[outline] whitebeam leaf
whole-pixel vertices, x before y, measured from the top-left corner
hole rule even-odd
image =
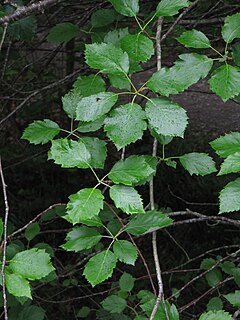
[[[188,0],[161,0],[157,7],[156,12],[156,16],[172,16],[178,13],[179,10],[190,5],[191,1],[190,3]]]
[[[114,242],[113,249],[114,253],[117,258],[122,262],[127,263],[125,264],[135,265],[135,262],[137,258],[138,254],[137,250],[134,245],[130,242],[125,240],[117,240]]]
[[[226,43],[230,43],[236,38],[240,38],[240,13],[236,13],[235,15],[229,16],[225,18],[224,24],[222,28],[222,36]]]
[[[67,242],[61,246],[64,250],[69,251],[73,251],[77,252],[81,251],[85,249],[90,249],[100,241],[102,237],[100,233],[95,229],[91,227],[91,228],[84,226],[80,226],[82,227],[78,227],[74,228],[67,234],[66,239]]]
[[[179,158],[180,161],[183,167],[192,175],[194,174],[203,176],[206,175],[210,174],[217,171],[216,166],[215,168],[215,163],[211,157],[205,153],[196,153],[195,152],[191,153],[185,154]]]
[[[211,59],[206,56],[195,53],[190,53],[188,54],[183,54],[179,55],[180,59],[176,61],[174,66],[170,68],[163,68],[159,71],[153,74],[149,81],[148,80],[147,86],[152,90],[166,96],[170,94],[176,94],[183,91],[193,84],[197,82],[201,79],[207,76],[212,66],[213,62]]]
[[[234,293],[230,293],[226,295],[223,296],[235,307],[240,307],[240,290],[236,290]]]
[[[19,297],[26,297],[32,299],[31,290],[31,288],[28,280],[27,280],[23,277],[21,275],[12,273],[13,274],[11,274],[7,272],[5,273],[6,281],[6,285],[8,292],[14,296]]]
[[[56,164],[60,164],[63,168],[70,168],[74,167],[83,168],[87,168],[89,167],[89,163],[91,159],[91,155],[87,149],[84,143],[80,141],[76,141],[65,138],[61,139],[53,140],[48,159],[53,159]]]
[[[137,15],[139,11],[139,0],[109,0],[112,4],[115,10],[119,13],[125,16],[133,17]]]
[[[91,96],[82,98],[78,103],[77,105],[76,114],[76,120],[79,120],[87,122],[94,121],[96,120],[108,112],[109,112],[113,105],[117,102],[118,98],[118,95],[114,93],[110,92],[102,92]]]
[[[91,159],[89,162],[90,166],[93,168],[98,168],[103,169],[104,167],[105,162],[107,153],[106,144],[104,141],[94,137],[84,137],[80,140],[84,143],[91,155]]]
[[[204,313],[200,316],[199,320],[231,320],[233,319],[231,315],[229,313],[222,310],[218,310],[220,311],[210,311],[206,313]]]
[[[46,119],[42,121],[35,121],[28,126],[24,131],[22,138],[27,140],[31,143],[36,144],[44,144],[52,140],[60,131],[58,124],[48,119]]]
[[[229,99],[234,97],[240,93],[240,68],[238,67],[232,66],[228,64],[225,64],[220,67],[214,71],[209,81],[209,83],[211,90],[217,94],[225,102]]]
[[[78,102],[80,101],[82,97],[81,97],[79,93],[71,91],[70,91],[62,97],[62,103],[63,109],[70,118],[73,119],[76,117],[76,110]]]
[[[93,44],[87,44],[85,54],[86,59],[86,63],[92,68],[96,69],[100,69],[102,72],[110,74],[118,74],[127,73],[129,69],[129,59],[127,53],[124,53],[121,49],[116,47],[112,44],[101,43],[99,44],[95,43]]]
[[[116,207],[121,209],[124,212],[128,214],[141,213],[145,213],[143,206],[142,200],[140,196],[136,190],[134,188],[121,185],[115,185],[110,188],[110,196],[111,198],[114,202]]]
[[[177,39],[177,41],[184,45],[185,47],[198,48],[207,48],[211,47],[210,41],[209,40],[204,33],[201,32],[195,29],[193,29],[182,33]]]
[[[128,53],[130,59],[134,60],[135,61],[145,62],[151,58],[151,57],[154,53],[154,48],[152,40],[141,34],[129,34],[127,35],[121,39],[121,47],[124,51]]]
[[[146,116],[145,113],[140,106],[134,103],[130,103],[128,104],[119,106],[111,112],[109,117],[105,119],[105,124],[104,131],[106,131],[108,136],[113,142],[116,146],[118,150],[129,144],[134,142],[142,138],[143,132],[147,128],[147,124],[145,120]]]
[[[110,312],[110,313],[117,314],[121,314],[121,319],[122,317],[122,313],[127,306],[127,304],[126,300],[121,297],[120,297],[116,295],[110,295],[105,299],[101,302],[101,303],[104,309]],[[115,316],[114,318],[116,319]],[[118,317],[117,319],[119,319]]]
[[[147,211],[146,214],[142,215],[137,215],[132,218],[127,226],[126,225],[125,231],[133,235],[139,235],[154,231],[155,230],[165,227],[169,225],[173,222],[173,220],[163,213],[158,211]]]
[[[9,264],[10,269],[16,274],[21,275],[21,276],[30,280],[35,280],[43,278],[49,274],[54,268],[50,260],[50,255],[41,249],[33,248],[33,249],[22,251],[16,254],[12,259]]]
[[[73,85],[74,90],[73,88],[74,93],[77,93],[83,97],[85,97],[93,95],[105,91],[105,83],[103,79],[100,76],[96,75],[90,75],[88,76],[81,76],[77,78]]]
[[[222,175],[232,173],[240,172],[240,152],[236,152],[236,153],[229,155],[224,161],[221,165],[221,168],[218,174],[219,176]]]
[[[157,160],[154,156],[151,160],[155,159],[155,167],[149,164],[150,160],[148,156],[131,156],[126,159],[118,161],[113,167],[109,173],[108,176],[114,183],[119,184],[123,184],[131,186],[140,182],[143,180],[148,180],[148,178],[153,176],[156,172]]]
[[[220,193],[219,197],[220,203],[220,211],[219,213],[231,212],[240,210],[240,178],[237,179],[228,183]]]
[[[81,190],[75,194],[69,196],[70,201],[68,202],[67,207],[67,215],[63,217],[74,225],[74,224],[79,223],[80,223],[82,219],[90,219],[93,217],[98,215],[101,209],[103,209],[103,201],[104,197],[99,189],[91,188],[86,188]]]
[[[218,155],[223,158],[226,158],[232,154],[237,153],[235,152],[240,152],[240,132],[233,132],[228,134],[227,134],[216,139],[211,142],[210,143],[211,147],[215,150]]]
[[[87,280],[93,287],[107,279],[112,276],[113,270],[116,266],[117,260],[116,256],[109,250],[106,250],[102,252],[98,254],[97,254],[89,260],[85,266],[83,274],[86,278]]]
[[[157,134],[161,134],[165,136],[170,136],[175,137],[173,136],[183,137],[188,122],[187,119],[186,111],[176,103],[166,98],[155,98],[147,102],[145,110],[146,111],[146,115],[149,121],[150,126],[155,130]]]

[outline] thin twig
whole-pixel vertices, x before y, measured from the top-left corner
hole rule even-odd
[[[1,52],[3,44],[5,39],[8,26],[8,24],[7,22],[4,26],[3,32],[0,44],[0,52]]]
[[[7,238],[7,230],[9,211],[9,207],[7,195],[7,190],[6,192],[7,185],[6,185],[3,173],[2,165],[1,160],[1,156],[0,158],[0,173],[3,191],[4,200],[5,206],[5,216],[4,223],[3,242],[3,255],[1,272],[2,280],[3,303],[4,309],[4,314],[5,320],[8,320],[7,305],[6,289],[5,278],[5,272],[6,258]]]
[[[163,282],[162,277],[161,268],[158,255],[157,244],[157,233],[155,230],[152,235],[152,240],[153,254],[156,272],[158,284],[158,295],[153,308],[150,318],[150,320],[154,320],[156,314],[158,309],[159,304],[162,302],[166,317],[167,320],[169,320],[169,317],[165,302],[164,295]],[[159,17],[157,22],[156,43],[157,65],[158,72],[161,68],[161,45],[160,41],[162,28],[163,18],[164,17]],[[151,210],[155,210],[154,193],[154,183],[152,178],[149,185],[150,203]],[[157,141],[155,138],[153,144],[152,156],[156,157],[157,153]]]

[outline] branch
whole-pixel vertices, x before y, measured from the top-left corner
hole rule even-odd
[[[0,173],[3,191],[4,200],[5,206],[5,214],[4,225],[3,242],[1,246],[2,247],[3,245],[3,255],[1,272],[2,280],[2,288],[3,300],[4,312],[5,320],[8,320],[7,305],[6,289],[5,280],[5,272],[6,258],[7,238],[7,226],[8,222],[9,208],[7,194],[6,190],[7,186],[5,183],[4,174],[3,176],[3,171],[2,167],[1,158],[0,159]]]
[[[12,14],[4,16],[1,18],[0,19],[0,26],[5,26],[9,24],[10,22],[18,20],[31,14],[39,11],[43,11],[46,8],[51,6],[60,1],[58,0],[43,0],[38,2],[27,6],[21,6],[16,9]]]

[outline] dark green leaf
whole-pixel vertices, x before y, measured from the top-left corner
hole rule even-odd
[[[226,295],[223,296],[235,307],[240,307],[240,290],[236,290],[234,293],[230,293]]]
[[[83,307],[78,311],[77,316],[77,317],[82,318],[87,318],[87,317],[91,311],[90,308],[89,308],[85,306]]]
[[[236,152],[236,153],[229,155],[224,161],[221,166],[221,168],[218,174],[218,175],[222,175],[232,173],[240,172],[240,152]]]
[[[239,267],[232,270],[233,277],[234,275],[234,280],[238,287],[240,288],[240,269]]]
[[[112,4],[115,10],[119,13],[125,16],[133,17],[137,15],[139,10],[139,0],[109,0]]]
[[[60,23],[53,27],[50,31],[48,35],[47,39],[50,43],[54,43],[58,44],[62,43],[66,43],[72,39],[77,36],[80,31],[79,27],[69,22],[63,22],[65,23]]]
[[[74,89],[74,93],[77,93],[83,97],[85,97],[99,93],[105,91],[105,83],[103,79],[100,76],[96,75],[90,75],[88,76],[81,76],[74,82],[73,87]]]
[[[151,40],[145,36],[139,33],[140,34],[129,34],[122,38],[121,41],[121,47],[123,51],[127,52],[129,56],[132,60],[141,62],[145,62],[151,58],[151,57],[154,53],[154,49],[152,40]]]
[[[31,290],[31,288],[29,282],[25,278],[18,274],[11,274],[7,272],[5,274],[6,281],[6,285],[8,292],[14,296],[19,297],[26,297],[32,299]]]
[[[114,202],[116,207],[121,209],[124,212],[130,214],[139,213],[143,213],[145,212],[143,207],[142,200],[140,196],[136,190],[134,188],[121,185],[115,185],[110,188],[110,196],[111,198]]]
[[[206,270],[210,269],[210,268],[216,264],[216,260],[215,260],[212,258],[208,258],[204,259],[201,263],[200,268]]]
[[[109,296],[101,302],[103,308],[111,313],[122,313],[127,306],[127,304],[126,300],[116,295],[111,295]]]
[[[212,270],[206,274],[206,279],[209,286],[214,287],[218,285],[222,280],[222,274],[220,269],[218,268],[216,268]]]
[[[119,282],[120,289],[124,291],[130,292],[132,290],[134,286],[134,282],[135,280],[131,274],[124,272],[122,276],[120,277]]]
[[[134,103],[128,103],[130,104],[123,105],[118,107],[111,112],[109,117],[105,121],[105,125],[104,129],[107,133],[108,136],[113,142],[116,146],[118,150],[129,144],[134,142],[142,138],[143,132],[147,127],[145,120],[146,116],[145,113],[140,106]]]
[[[91,137],[83,137],[82,139],[81,137],[81,142],[83,142],[90,153],[91,155],[91,159],[89,163],[92,168],[99,168],[103,169],[106,158],[107,152],[106,147],[106,143],[103,141],[97,138]]]
[[[99,189],[91,188],[86,188],[81,190],[75,194],[69,196],[70,201],[68,202],[67,207],[67,214],[64,218],[73,224],[80,223],[82,219],[90,219],[93,217],[98,215],[101,209],[103,209],[103,196],[100,190]]]
[[[205,34],[197,30],[193,29],[182,33],[177,39],[180,43],[187,47],[198,48],[207,48],[211,47],[210,41],[209,40],[205,35]]]
[[[37,28],[37,20],[35,16],[30,16],[19,19],[19,20],[14,22],[9,25],[8,26],[7,32],[8,32],[11,38],[11,39],[23,41],[31,41],[33,38],[36,32]]]
[[[111,9],[99,9],[92,14],[91,19],[91,23],[93,28],[97,28],[109,25],[110,24],[115,21],[115,11]]]
[[[105,117],[105,115],[92,122],[79,122],[79,124],[77,130],[78,131],[83,133],[92,132],[99,130],[103,125]]]
[[[207,311],[211,311],[209,310],[214,311],[221,310],[223,308],[223,304],[221,299],[218,297],[213,297],[215,298],[211,298],[208,303],[207,306]]]
[[[212,158],[205,153],[197,153],[196,152],[192,153],[186,154],[180,157],[180,161],[183,167],[192,175],[194,174],[203,176],[206,175],[210,174],[217,171],[215,165],[215,163]]]
[[[153,74],[153,75],[148,82],[147,85],[150,89],[163,95],[167,96],[170,94],[176,94],[183,91],[193,84],[197,82],[201,79],[207,76],[211,68],[213,63],[211,59],[206,56],[195,53],[191,53],[187,54],[183,54],[179,55],[180,59],[176,61],[174,66],[170,68],[163,68],[159,71]]]
[[[121,49],[116,47],[112,44],[101,43],[99,44],[95,43],[86,45],[85,58],[86,56],[86,62],[91,68],[100,69],[102,72],[110,74],[118,74],[127,73],[129,69],[129,59],[127,53],[124,53]]]
[[[112,86],[119,89],[126,89],[130,91],[131,89],[131,85],[127,78],[123,75],[115,75],[111,74],[113,75],[109,75],[109,80]]]
[[[122,262],[127,263],[125,264],[135,265],[135,262],[137,258],[138,254],[136,247],[130,242],[125,240],[116,240],[114,243],[113,247],[113,251],[116,257]]]
[[[237,66],[240,66],[240,42],[238,42],[232,45],[232,56],[234,61]]]
[[[62,101],[63,109],[70,118],[73,119],[76,117],[76,111],[78,102],[82,99],[81,98],[80,94],[76,92],[70,91],[62,97]]]
[[[85,226],[81,226],[83,227],[78,227],[74,228],[67,234],[66,239],[67,242],[61,246],[64,250],[69,251],[73,251],[77,252],[81,251],[85,249],[90,249],[100,241],[102,237],[101,235],[96,229],[87,227]]]
[[[225,64],[215,70],[212,76],[209,81],[210,86],[211,90],[217,94],[225,102],[229,99],[234,97],[240,93],[240,68],[232,66],[228,64]]]
[[[86,278],[88,281],[93,287],[107,279],[111,276],[116,265],[117,259],[113,253],[109,250],[107,250],[97,254],[89,260],[85,266],[84,272],[83,273]]]
[[[77,106],[76,113],[76,120],[79,120],[87,122],[96,120],[108,112],[109,112],[113,105],[117,102],[118,98],[118,95],[114,93],[110,92],[103,92],[87,97],[85,97],[79,101]]]
[[[147,211],[146,214],[142,215],[137,215],[131,219],[128,225],[126,226],[125,231],[133,235],[139,235],[154,231],[155,230],[165,227],[169,225],[174,221],[166,215],[161,212],[155,211]]]
[[[156,165],[155,168],[148,163],[149,159],[147,156],[131,156],[127,158],[128,159],[118,161],[113,167],[109,173],[108,176],[114,183],[119,184],[123,184],[131,186],[140,182],[143,180],[147,180],[148,178],[153,176],[156,172]],[[157,159],[155,162],[157,166]]]
[[[157,7],[156,12],[156,16],[172,16],[178,13],[179,10],[183,8],[188,6],[191,2],[190,2],[187,0],[161,0]]]
[[[224,24],[222,28],[222,35],[225,42],[230,43],[236,38],[240,38],[240,13],[237,13],[231,16],[227,16],[225,19]]]
[[[129,28],[124,28],[120,29],[117,29],[110,31],[106,34],[104,38],[104,42],[109,44],[109,43],[114,45],[120,47],[120,40],[125,36],[128,34],[129,34],[128,29]]]
[[[227,134],[224,136],[222,136],[214,140],[210,143],[211,147],[215,150],[218,155],[223,158],[226,158],[232,154],[239,152],[240,152],[240,132],[233,132],[228,134]]]
[[[24,131],[22,138],[27,140],[31,143],[36,144],[44,144],[48,142],[54,138],[60,131],[58,124],[48,119],[46,119],[42,121],[35,121],[28,126]]]
[[[14,273],[22,276],[30,280],[35,280],[40,279],[46,276],[52,271],[54,270],[54,268],[51,263],[50,259],[50,255],[43,250],[35,248],[32,248],[32,249],[19,252],[13,257],[9,264],[9,266]]]
[[[36,222],[31,224],[26,228],[25,232],[25,236],[28,241],[31,241],[33,239],[39,234],[40,230],[39,224]]]
[[[219,199],[220,201],[220,213],[222,213],[236,211],[240,210],[240,178],[239,178],[234,181],[229,182],[220,193]]]
[[[151,126],[156,132],[157,134],[161,134],[165,136],[174,136],[183,137],[187,124],[187,118],[186,111],[182,108],[176,103],[166,98],[155,98],[147,102],[146,107],[146,114],[148,119]]]

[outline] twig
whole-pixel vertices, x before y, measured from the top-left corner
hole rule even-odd
[[[164,295],[163,282],[162,277],[161,268],[158,255],[157,244],[157,233],[155,230],[152,235],[152,240],[153,254],[156,272],[158,284],[158,293],[150,318],[150,320],[154,320],[156,314],[158,309],[159,304],[162,302],[164,310],[166,317],[167,320],[169,320],[169,317],[165,302]],[[160,41],[161,33],[162,29],[163,17],[159,17],[157,22],[156,43],[157,65],[158,72],[161,68],[161,45]],[[153,178],[152,178],[149,185],[150,203],[151,210],[155,210],[154,193],[154,187]],[[157,139],[154,139],[153,146],[152,156],[156,156],[157,154]]]
[[[5,39],[8,26],[8,24],[7,22],[4,26],[3,32],[0,44],[0,52],[1,52],[3,44]]]
[[[12,14],[4,16],[1,18],[0,19],[0,25],[4,25],[16,20],[20,19],[27,16],[31,14],[39,11],[43,11],[45,8],[55,4],[56,3],[60,1],[58,0],[42,0],[27,6],[19,6]]]
[[[3,242],[3,255],[1,272],[2,280],[3,303],[4,309],[4,314],[5,320],[8,320],[7,305],[6,289],[5,278],[5,272],[6,258],[7,238],[7,229],[9,212],[9,208],[7,194],[6,190],[7,186],[4,178],[1,160],[1,156],[0,159],[0,173],[3,191],[4,200],[5,206],[5,216],[4,223]]]

